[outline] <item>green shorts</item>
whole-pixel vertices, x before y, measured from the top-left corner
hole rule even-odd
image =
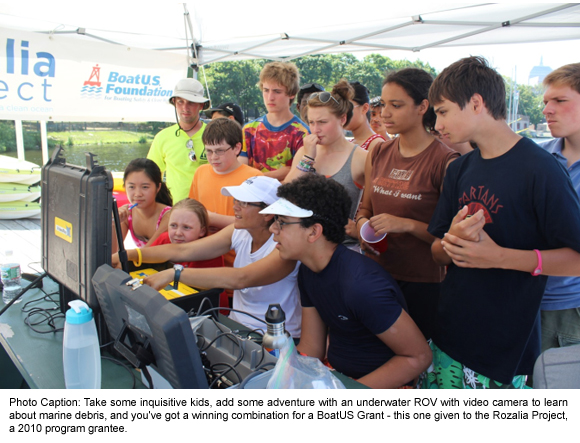
[[[431,341],[430,345],[433,355],[433,361],[431,366],[421,376],[419,382],[419,388],[424,389],[522,389],[529,388],[526,384],[527,375],[521,375],[515,376],[510,384],[503,384],[478,373],[470,369],[459,362],[454,360],[440,349]]]

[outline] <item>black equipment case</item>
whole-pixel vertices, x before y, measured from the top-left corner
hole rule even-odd
[[[51,278],[61,284],[60,297],[61,310],[65,313],[69,301],[79,298],[86,302],[94,311],[98,329],[103,329],[104,324],[99,326],[99,304],[91,279],[99,266],[111,263],[112,234],[113,176],[103,166],[99,166],[93,153],[86,153],[86,168],[68,164],[62,154],[62,148],[58,146],[47,164],[42,169],[41,189],[42,207],[42,266]]]

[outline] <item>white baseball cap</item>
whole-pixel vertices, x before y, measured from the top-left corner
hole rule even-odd
[[[270,214],[286,216],[301,218],[307,218],[313,216],[313,211],[301,208],[287,200],[282,198],[280,198],[272,204],[266,208],[260,211],[260,214]]]
[[[239,201],[244,202],[262,202],[269,205],[277,200],[277,190],[281,183],[276,179],[264,176],[256,176],[248,179],[238,186],[234,186],[222,187],[221,192],[223,196],[230,196]]]
[[[173,104],[173,99],[176,97],[182,98],[191,102],[196,103],[204,103],[203,109],[206,109],[210,107],[210,100],[204,97],[204,89],[202,84],[198,80],[191,78],[187,78],[179,81],[175,87],[172,95],[169,100],[170,103]]]

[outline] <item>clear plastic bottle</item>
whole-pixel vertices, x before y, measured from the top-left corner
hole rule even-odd
[[[101,389],[101,360],[98,337],[92,311],[86,303],[80,300],[74,300],[68,303],[71,308],[66,313],[63,343],[63,362],[65,385],[67,389]]]
[[[2,298],[4,304],[7,304],[13,300],[19,293],[21,289],[21,271],[19,263],[8,263],[13,259],[12,256],[13,252],[8,249],[5,253],[7,263],[0,265],[1,279],[3,285]],[[22,300],[18,300],[16,304]]]
[[[278,358],[280,355],[280,350],[291,336],[285,329],[285,313],[279,304],[270,304],[266,313],[265,318],[267,325],[267,330],[262,339],[262,346],[271,354]]]

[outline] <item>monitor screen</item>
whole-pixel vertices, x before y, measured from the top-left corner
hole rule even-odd
[[[167,300],[157,291],[146,285],[135,287],[126,285],[133,278],[121,270],[114,269],[107,265],[102,265],[94,275],[93,282],[101,310],[113,339],[116,339],[115,348],[127,357],[126,352],[144,349],[152,355],[151,366],[175,388],[200,389],[208,386],[199,351],[188,317],[184,310]],[[129,356],[128,360],[135,364]]]

